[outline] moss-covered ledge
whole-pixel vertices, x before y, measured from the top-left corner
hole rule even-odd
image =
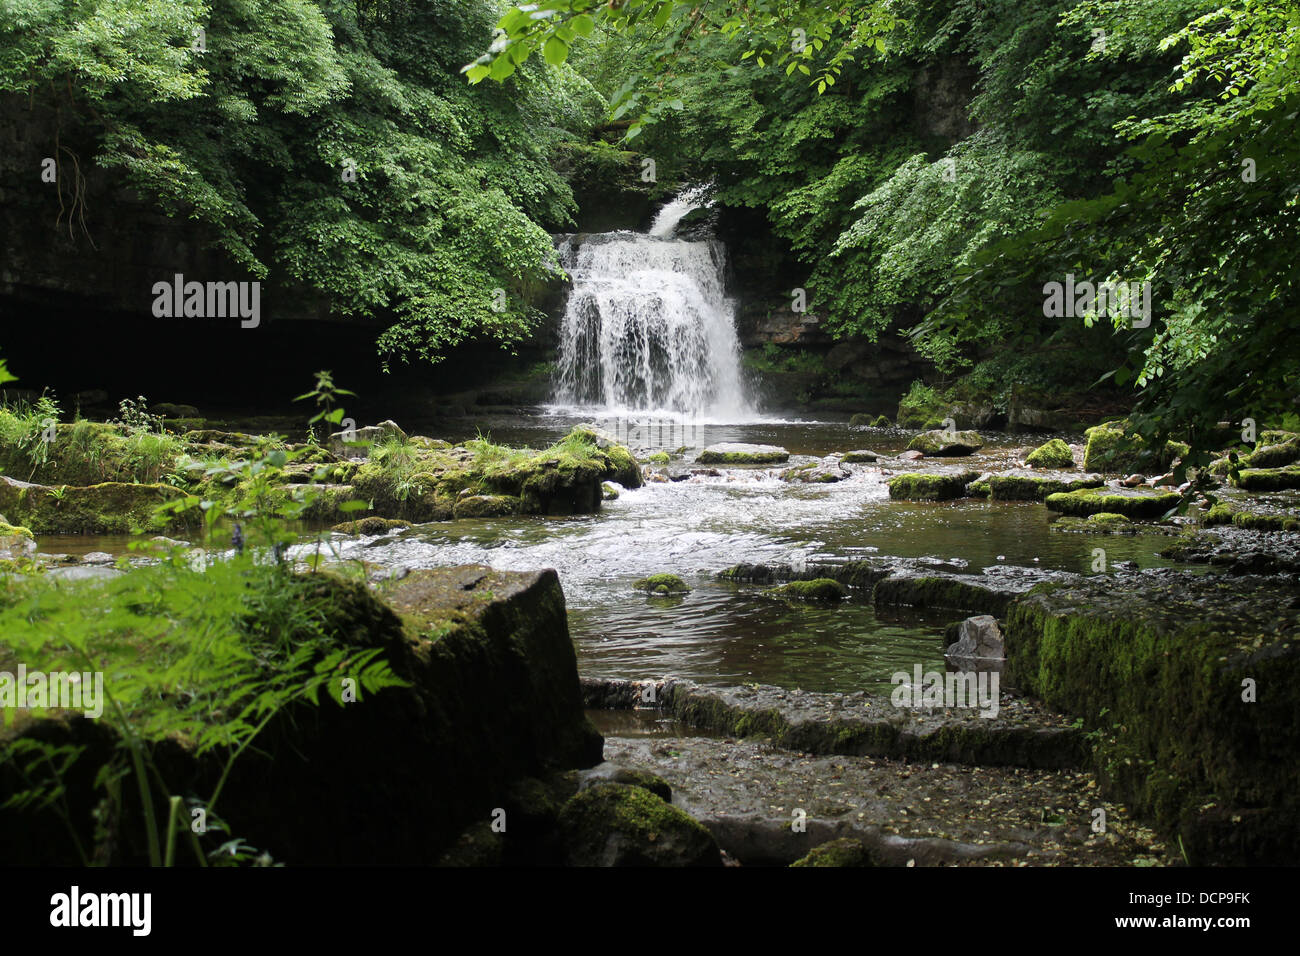
[[[1052,707],[1083,719],[1096,744],[1094,757],[1105,788],[1181,843],[1191,863],[1293,863],[1300,854],[1300,623],[1294,580],[1288,577],[1220,576],[1161,569],[1121,578],[1101,576],[1039,586],[1007,608],[1005,679]],[[1256,701],[1242,700],[1252,680]]]

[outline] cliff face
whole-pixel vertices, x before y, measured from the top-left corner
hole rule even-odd
[[[180,273],[198,281],[246,279],[222,255],[207,247],[209,237],[189,219],[165,216],[157,207],[124,186],[121,170],[104,170],[95,164],[96,148],[90,134],[73,119],[33,105],[24,96],[0,96],[0,294],[12,304],[26,303],[45,308],[73,307],[152,317],[153,285]],[[296,296],[277,305],[298,317],[319,317],[320,307]]]

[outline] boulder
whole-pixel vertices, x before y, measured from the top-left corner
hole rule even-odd
[[[974,660],[1003,660],[1006,656],[1002,633],[995,618],[990,615],[981,615],[965,619],[959,626],[957,641],[948,647],[944,657],[951,659]]]
[[[471,495],[457,499],[453,509],[453,517],[458,519],[469,518],[497,517],[513,514],[518,510],[518,499],[509,496],[497,495]]]
[[[947,500],[967,496],[967,486],[978,477],[978,473],[973,471],[964,471],[952,474],[938,474],[904,473],[891,478],[888,483],[890,497],[894,499],[909,500]]]
[[[1051,494],[1044,500],[1050,510],[1078,517],[1086,517],[1100,513],[1120,514],[1132,520],[1155,520],[1178,505],[1182,497],[1174,492],[1156,492],[1109,488],[1094,488]]]
[[[817,484],[834,483],[849,477],[849,472],[837,461],[833,459],[825,461],[813,462],[787,469],[781,472],[780,477],[782,481]]]
[[[686,813],[639,786],[601,783],[580,792],[569,800],[560,812],[559,828],[567,863],[573,866],[722,866],[720,851],[714,838],[704,826]]]
[[[849,595],[847,589],[837,581],[829,578],[817,578],[809,580],[795,581],[767,591],[770,596],[793,600],[823,603],[831,603],[843,600]]]
[[[914,437],[908,445],[908,449],[922,452],[927,457],[957,457],[969,455],[983,447],[985,441],[974,431],[949,431],[940,429],[924,432]]]
[[[1025,463],[1034,468],[1062,469],[1073,468],[1075,464],[1071,450],[1068,444],[1061,439],[1051,439],[1030,453]]]
[[[865,449],[851,450],[843,455],[841,462],[845,464],[872,463],[876,462],[880,456],[876,452]]]
[[[1125,422],[1111,422],[1088,429],[1083,464],[1085,470],[1118,473],[1146,470],[1151,471],[1164,471],[1178,458],[1188,453],[1187,444],[1167,440],[1161,448],[1154,448],[1138,435],[1126,432],[1127,426]]]
[[[826,842],[816,847],[805,856],[790,865],[793,867],[868,867],[874,865],[870,851],[860,839],[845,837]]]
[[[787,462],[790,456],[786,449],[768,445],[740,443],[720,443],[705,448],[696,459],[697,463],[704,464],[774,464]]]
[[[605,762],[578,774],[579,790],[585,790],[600,784],[614,784],[639,787],[648,791],[666,802],[672,802],[672,787],[662,778],[654,774],[640,770],[625,768],[609,762]]]
[[[659,573],[634,582],[633,587],[637,590],[645,591],[652,594],[663,594],[686,593],[692,589],[678,576],[670,573]]]
[[[25,527],[9,525],[0,515],[0,560],[15,560],[29,556],[36,551],[37,546],[32,532]]]

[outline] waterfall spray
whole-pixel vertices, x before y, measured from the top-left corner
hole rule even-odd
[[[608,413],[657,412],[737,420],[751,414],[743,392],[739,346],[734,323],[734,303],[724,295],[725,246],[716,240],[690,242],[670,238],[678,221],[697,204],[695,198],[686,194],[665,207],[648,234],[617,232],[566,238],[560,247],[561,261],[574,280],[562,324],[557,390],[559,403],[595,406]]]

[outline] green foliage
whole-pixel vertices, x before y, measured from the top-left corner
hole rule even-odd
[[[32,579],[19,591],[5,593],[0,611],[1,658],[21,660],[48,672],[103,673],[102,719],[115,731],[116,749],[95,777],[107,800],[102,813],[118,820],[128,804],[143,813],[152,865],[174,863],[177,837],[201,866],[230,852],[213,841],[225,829],[217,814],[222,788],[233,765],[275,716],[297,702],[319,703],[322,691],[340,700],[339,672],[355,677],[363,695],[399,684],[381,656],[383,649],[340,646],[328,625],[337,603],[333,591],[278,564],[257,563],[250,554],[196,570],[183,552],[160,553],[156,564],[92,587]],[[68,819],[62,781],[81,752],[78,748],[56,747],[35,737],[6,738],[1,755],[27,782],[28,788],[6,796],[6,808],[56,807],[75,841],[83,821]],[[196,756],[218,754],[222,772],[213,790],[194,804],[207,812],[210,834],[202,838],[191,831],[189,807],[179,819],[174,806],[186,781],[166,779],[153,748],[163,740],[181,741]],[[81,846],[77,846],[86,864],[100,858],[99,848]],[[122,791],[127,777],[137,798],[128,801]],[[49,708],[33,708],[31,717],[46,716]]]
[[[385,360],[437,360],[451,345],[475,336],[510,344],[528,333],[538,315],[531,302],[543,284],[560,274],[546,230],[570,223],[574,207],[569,187],[548,161],[552,144],[581,138],[603,108],[603,100],[571,69],[532,63],[521,70],[526,86],[471,88],[456,76],[459,66],[478,52],[500,10],[494,0],[382,0],[336,3],[323,0],[26,0],[0,5],[0,92],[20,93],[59,124],[59,182],[76,183],[92,163],[112,171],[171,216],[194,220],[237,268],[283,289],[304,285],[324,295],[335,313],[387,323],[378,345]],[[60,194],[76,210],[86,197]],[[494,290],[507,293],[502,309]]]
[[[0,447],[12,447],[31,467],[25,478],[29,481],[37,470],[49,460],[51,443],[47,439],[49,428],[57,423],[61,411],[54,397],[42,394],[35,402],[20,400],[12,404],[0,404]]]
[[[322,690],[341,703],[340,672],[354,678],[361,695],[400,685],[383,656],[384,648],[340,645],[335,624],[343,599],[332,578],[296,574],[281,560],[283,548],[297,538],[287,527],[311,505],[323,467],[295,497],[284,494],[285,466],[312,449],[289,450],[272,437],[240,461],[182,459],[181,469],[202,472],[209,490],[233,486],[234,494],[189,495],[157,508],[160,518],[201,510],[209,539],[221,518],[237,519],[232,530],[236,554],[213,560],[161,545],[152,549],[154,562],[98,585],[67,585],[33,576],[0,590],[0,662],[17,659],[48,672],[103,673],[103,717],[115,732],[115,751],[95,774],[95,787],[104,791],[96,835],[106,845],[85,848],[66,802],[65,777],[84,749],[19,735],[3,741],[0,757],[26,785],[6,798],[4,807],[21,809],[51,808],[62,817],[84,863],[103,859],[118,821],[132,806],[142,814],[151,865],[172,865],[179,838],[191,847],[197,864],[245,862],[257,852],[236,838],[214,847],[189,828],[189,813],[180,814],[182,780],[167,780],[153,750],[162,741],[180,741],[198,758],[215,751],[223,769],[212,792],[198,802],[207,815],[212,836],[228,831],[217,814],[218,799],[234,763],[278,714],[301,701],[318,706]],[[122,403],[122,423],[141,454],[155,453],[177,439],[148,430],[159,423],[141,399]],[[351,393],[336,386],[326,371],[309,394],[321,407],[320,421],[343,413],[333,401]],[[85,443],[94,425],[78,423],[69,440]],[[246,549],[241,527],[246,523],[259,537]],[[124,797],[123,781],[132,779],[138,804]],[[359,510],[365,503],[351,501],[340,510]],[[313,566],[319,567],[320,536]]]

